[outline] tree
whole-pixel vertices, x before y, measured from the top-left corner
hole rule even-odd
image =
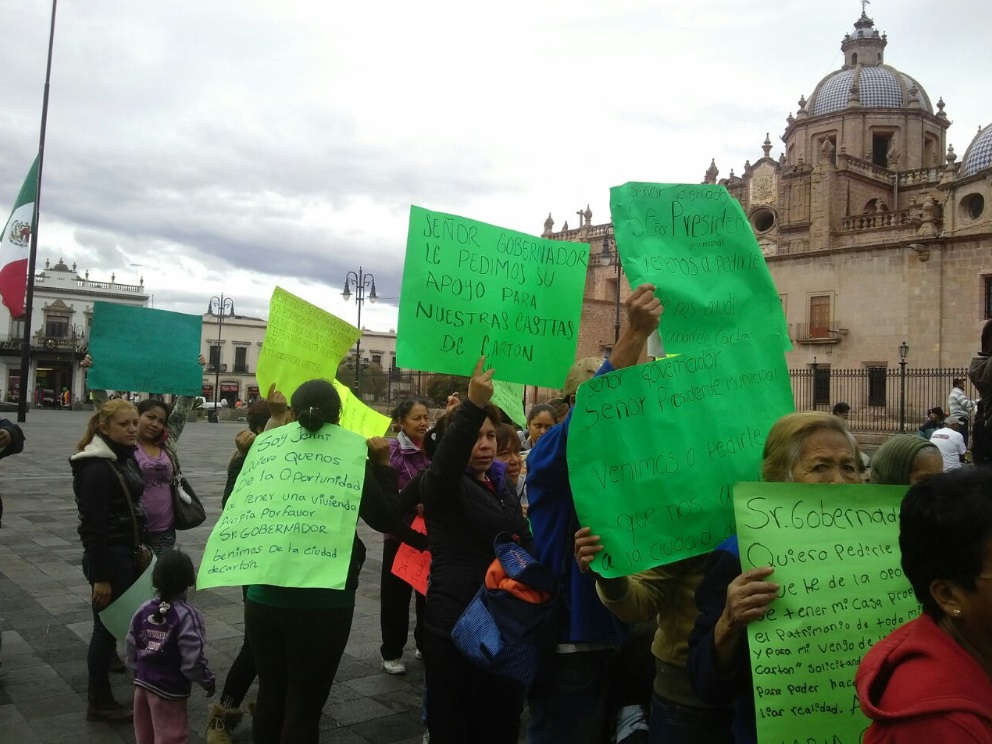
[[[434,376],[432,380],[427,385],[425,393],[428,400],[439,407],[444,407],[450,394],[455,391],[459,392],[464,400],[467,396],[468,385],[470,378],[466,377],[451,375],[439,375]]]

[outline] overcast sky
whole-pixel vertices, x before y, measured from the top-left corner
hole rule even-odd
[[[233,296],[238,314],[263,316],[276,283],[355,324],[355,305],[340,298],[345,273],[361,266],[375,275],[380,302],[363,310],[363,326],[377,330],[394,329],[410,204],[415,204],[537,234],[550,210],[558,228],[589,203],[595,224],[608,221],[608,187],[628,181],[699,182],[714,156],[723,177],[760,157],[766,131],[778,157],[786,117],[821,78],[844,62],[839,43],[861,13],[861,3],[802,0],[510,0],[496,5],[454,1],[347,3],[292,0],[180,0],[152,3],[129,0],[63,0],[58,7],[44,172],[38,261],[65,259],[98,280],[144,281],[158,308],[201,314],[212,295]],[[992,5],[986,0],[873,0],[867,11],[888,38],[885,61],[919,80],[934,102],[942,96],[953,124],[947,137],[961,157],[978,128],[992,122],[990,92]],[[51,6],[49,0],[0,0],[0,212],[7,215],[37,148]]]

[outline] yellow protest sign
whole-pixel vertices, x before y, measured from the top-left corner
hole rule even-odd
[[[269,318],[265,338],[260,352],[256,375],[260,390],[265,394],[273,383],[288,399],[301,383],[318,378],[333,380],[339,363],[360,336],[360,331],[348,323],[277,286],[270,301]]]
[[[341,399],[342,406],[339,424],[345,429],[359,434],[366,438],[385,436],[391,423],[391,419],[366,405],[352,393],[351,389],[334,378],[333,384]]]

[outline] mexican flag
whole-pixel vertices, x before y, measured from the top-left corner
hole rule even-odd
[[[38,182],[38,159],[36,158],[22,186],[10,216],[0,235],[0,297],[14,319],[24,316],[29,252]]]

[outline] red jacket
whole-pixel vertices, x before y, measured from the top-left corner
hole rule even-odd
[[[871,649],[860,664],[856,677],[856,686],[862,709],[872,722],[863,740],[864,744],[916,744],[920,742],[965,744],[973,742],[992,744],[992,681],[976,661],[926,614],[897,629]]]

